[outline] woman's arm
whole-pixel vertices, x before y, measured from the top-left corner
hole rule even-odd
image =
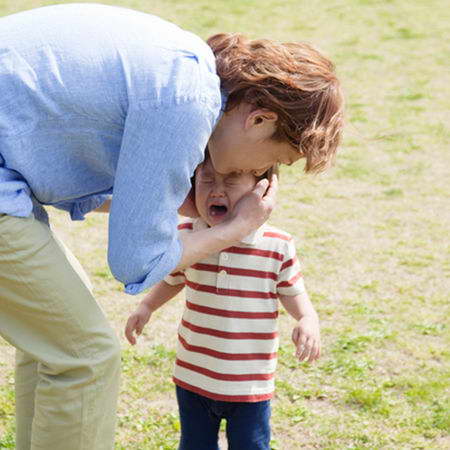
[[[275,204],[277,188],[277,178],[275,175],[267,189],[267,180],[260,181],[252,193],[242,199],[235,208],[235,216],[231,220],[218,225],[212,228],[181,235],[180,239],[183,245],[183,250],[181,258],[178,265],[175,270],[181,270],[188,267],[211,254],[216,253],[226,248],[235,244],[265,222],[269,216]],[[94,212],[110,213],[111,199],[107,199],[100,207],[94,210]],[[195,209],[191,207],[189,216],[193,216]],[[178,212],[186,213],[187,209]],[[188,198],[183,205],[186,206]]]
[[[217,111],[211,110],[202,101],[175,102],[159,107],[141,104],[128,111],[122,141],[122,145],[116,171],[109,223],[108,263],[115,278],[124,283],[128,294],[136,294],[153,285],[175,269],[179,262],[182,254],[182,246],[177,233],[178,216],[177,211],[187,196],[191,187],[190,178],[197,165],[202,161],[206,144],[211,133]]]

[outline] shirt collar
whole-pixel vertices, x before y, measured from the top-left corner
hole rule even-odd
[[[240,242],[247,245],[256,245],[263,236],[264,230],[264,224],[256,230],[243,238]],[[195,219],[193,223],[193,231],[197,231],[209,228],[207,224],[203,219],[199,217],[199,218]]]

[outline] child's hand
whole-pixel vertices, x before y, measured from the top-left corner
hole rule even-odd
[[[141,304],[136,310],[135,312],[131,314],[127,322],[125,329],[125,335],[130,344],[135,345],[136,343],[136,339],[133,333],[134,331],[138,337],[142,332],[145,325],[149,320],[151,316],[152,312],[146,305]]]
[[[316,316],[304,316],[299,321],[292,333],[292,339],[296,347],[296,357],[301,361],[308,360],[308,362],[312,362],[320,357],[321,350],[320,331],[319,322]]]

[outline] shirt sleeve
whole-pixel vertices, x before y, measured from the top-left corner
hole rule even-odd
[[[306,292],[304,284],[303,276],[300,269],[300,264],[296,254],[295,246],[292,238],[287,242],[287,246],[284,255],[284,259],[278,276],[277,289],[277,293],[280,295],[294,296]]]
[[[85,215],[90,212],[103,205],[106,200],[112,196],[105,194],[100,194],[98,195],[94,195],[84,198],[73,201],[61,202],[52,204],[53,207],[69,212],[71,219],[75,221],[80,221],[85,219]]]
[[[178,218],[177,210],[190,190],[190,179],[197,165],[202,161],[206,145],[218,116],[220,106],[209,105],[206,100],[199,99],[158,106],[152,106],[150,111],[142,106],[129,112],[126,119],[122,144],[115,179],[109,226],[108,260],[112,273],[117,279],[125,284],[125,291],[130,294],[137,294],[162,279],[176,267],[182,254],[182,246],[178,238],[177,227]]]
[[[174,272],[168,275],[164,278],[164,281],[168,284],[172,286],[184,285],[186,280],[185,274],[184,271],[177,271],[179,272]]]

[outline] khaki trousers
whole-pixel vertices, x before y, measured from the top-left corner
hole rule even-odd
[[[76,259],[55,237],[48,226],[32,217],[21,219],[0,214],[0,334],[17,349],[16,378],[16,450],[100,450],[113,448],[120,366],[120,348],[117,338],[91,293],[86,275]]]

